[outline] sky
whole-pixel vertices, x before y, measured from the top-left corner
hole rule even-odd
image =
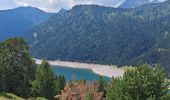
[[[66,9],[71,9],[73,6],[83,4],[96,4],[100,5],[107,6],[115,7],[122,3],[125,0],[0,0],[0,10],[9,9],[10,9],[22,6],[29,6],[36,7],[47,12],[57,12],[61,9],[63,8]]]
[[[38,8],[47,12],[57,12],[61,9],[64,8],[62,9],[67,9],[67,10],[72,8],[73,6],[83,4],[94,4],[106,6],[115,7],[119,6],[119,5],[125,1],[126,0],[0,0],[0,10],[9,9],[11,9],[22,6],[30,6]],[[164,0],[158,0],[161,1],[166,1]],[[149,0],[152,1],[154,0]]]

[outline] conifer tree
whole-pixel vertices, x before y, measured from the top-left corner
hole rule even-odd
[[[105,97],[106,91],[107,83],[103,78],[101,75],[98,82],[98,90],[99,92],[103,92],[103,97]]]
[[[52,70],[49,64],[46,60],[43,60],[40,66],[37,70],[36,72],[35,79],[32,84],[32,92],[34,96],[38,96],[47,98],[48,99],[53,99],[53,95],[54,97],[57,93],[57,89],[56,91],[57,88],[56,85],[57,87],[56,82],[56,78],[53,71]]]
[[[58,76],[56,76],[56,89],[57,93],[60,93],[61,90],[63,90],[66,84],[66,81],[64,76],[60,75]]]
[[[31,58],[28,52],[28,47],[24,40],[19,38],[12,38],[0,43],[0,89],[5,92],[10,92],[23,97],[28,97],[30,94],[31,82],[34,78],[35,72],[35,64],[33,60]]]
[[[48,99],[52,99],[54,95],[55,96],[56,95],[64,88],[65,84],[65,77],[60,75],[59,76],[55,76],[54,72],[53,72],[51,67],[49,63],[45,60],[43,60],[40,66],[37,70],[36,72],[35,79],[32,83],[32,92],[35,98],[36,97],[44,97]]]

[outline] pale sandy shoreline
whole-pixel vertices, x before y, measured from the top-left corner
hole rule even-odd
[[[92,64],[82,63],[76,62],[60,61],[52,61],[48,60],[49,64],[53,66],[55,65],[67,67],[76,68],[91,69],[94,73],[104,76],[111,77],[115,76],[113,77],[120,77],[118,76],[122,77],[125,70],[126,69],[120,68],[115,67],[117,66],[102,65],[96,64]],[[34,59],[36,62],[36,64],[41,64],[42,60],[38,59]]]

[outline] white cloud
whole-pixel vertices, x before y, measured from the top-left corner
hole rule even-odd
[[[15,2],[14,4],[13,0],[0,0],[0,10],[13,8],[16,7]]]
[[[106,6],[110,6],[114,7],[118,5],[123,1],[125,0],[14,0],[15,4],[18,6],[30,6],[37,7],[43,10],[50,12],[56,12],[60,10],[61,8],[68,9],[69,9],[76,5],[83,4],[96,4]]]
[[[126,0],[0,0],[0,9],[8,9],[17,7],[22,6],[31,6],[36,7],[45,11],[50,12],[56,12],[60,10],[61,8],[68,9],[69,9],[76,5],[83,4],[94,4],[106,6],[116,7],[120,5],[121,3],[125,1]],[[158,0],[161,1],[166,1],[164,0]]]

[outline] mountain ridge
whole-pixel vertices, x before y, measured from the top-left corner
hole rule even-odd
[[[122,4],[121,3],[119,7],[122,8],[134,8],[139,7],[143,5],[155,3],[160,3],[165,1],[167,0],[125,0]]]
[[[39,24],[45,21],[53,15],[55,14],[51,13],[47,13],[37,8],[33,7],[19,7],[19,8],[4,10],[0,10],[0,40],[2,40],[12,37],[21,36],[26,30],[30,29]]]
[[[167,41],[169,41],[170,27],[169,25],[170,23],[169,19],[170,15],[170,4],[168,0],[166,2],[158,4],[153,4],[147,5],[137,8],[131,9],[115,8],[107,7],[92,5],[80,6],[76,6],[66,12],[57,14],[51,18],[46,22],[28,31],[25,35],[27,41],[31,47],[31,52],[35,58],[45,58],[51,60],[58,60],[56,59],[72,61],[87,62],[105,64],[114,64],[119,66],[128,65],[135,65],[140,62],[152,64],[159,64],[165,66],[165,68],[169,68],[168,63],[170,51],[169,50],[170,46],[168,45]],[[32,35],[36,33],[36,37]],[[49,49],[43,49],[47,47]],[[162,46],[162,42],[164,45]]]

